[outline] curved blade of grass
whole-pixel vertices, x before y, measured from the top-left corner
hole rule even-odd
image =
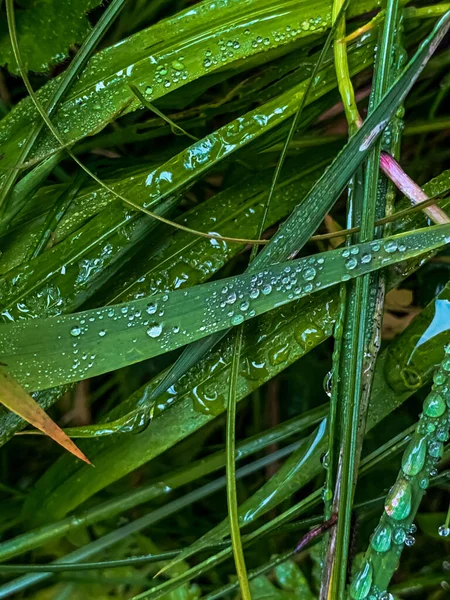
[[[23,390],[23,389],[3,366],[0,366],[0,402],[10,410],[14,412],[25,420],[51,438],[76,457],[90,465],[91,463],[66,434],[60,428],[45,412],[33,398]]]
[[[354,172],[368,155],[372,147],[408,93],[450,26],[450,11],[439,22],[428,37],[422,44],[403,72],[368,118],[360,129],[350,140],[313,188],[300,207],[296,208],[286,222],[282,225],[269,244],[258,256],[249,268],[253,271],[262,267],[287,259],[298,252],[317,228],[340,194]],[[177,361],[165,380],[154,390],[153,397],[155,398],[166,390],[175,382],[212,347],[223,336],[212,338],[208,345],[205,340],[198,347],[190,346]]]
[[[21,58],[18,43],[15,23],[14,8],[14,0],[6,0],[7,15],[9,32],[14,55],[22,78],[28,93],[39,114],[59,144],[60,149],[64,147],[67,153],[84,172],[106,190],[131,207],[165,224],[188,232],[192,234],[209,238],[221,236],[213,236],[205,232],[191,230],[182,224],[172,221],[157,212],[150,211],[147,207],[133,201],[119,193],[109,186],[88,168],[67,146],[63,138],[53,124],[47,113],[40,102],[31,84]],[[233,241],[237,243],[259,243],[259,240],[245,240],[233,238],[227,238],[226,241]],[[163,179],[171,181],[171,179],[165,172]],[[163,198],[168,196],[167,190]],[[197,172],[201,171],[201,169],[197,169]]]
[[[138,600],[156,599],[173,590],[181,584],[192,579],[192,578],[202,574],[219,564],[229,556],[231,551],[226,549],[208,558],[199,564],[193,567],[175,579],[161,584],[144,593],[135,596],[134,600]],[[245,543],[249,544],[253,543],[268,533],[288,522],[297,516],[316,505],[320,502],[320,489],[307,497],[283,513],[245,537]],[[375,453],[368,456],[363,463],[364,471],[368,471],[379,461],[380,457]],[[393,448],[393,453],[398,452],[398,446],[396,443]],[[387,454],[390,455],[389,449]]]
[[[221,489],[226,485],[226,477],[221,477],[143,516],[111,532],[55,561],[55,565],[62,562],[69,563],[76,563],[88,558],[105,549],[165,518],[198,500],[204,498]],[[5,598],[51,577],[52,573],[47,572],[21,577],[0,587],[0,598]],[[239,469],[235,475],[239,478],[244,477],[264,467],[274,461],[290,453],[297,443],[294,444],[251,463]]]
[[[97,475],[94,479],[89,469],[80,470],[75,463],[65,458],[49,470],[37,485],[34,494],[27,502],[26,515],[28,519],[46,520],[60,517],[77,506],[96,491],[104,487],[131,470],[130,457],[135,455],[134,468],[158,455],[176,442],[214,418],[215,414],[201,414],[192,405],[192,398],[180,398],[172,410],[164,411],[155,417],[155,422],[138,436],[116,441],[113,447],[99,448],[99,441],[86,447],[93,456],[97,465]],[[372,427],[401,404],[415,391],[427,382],[434,367],[442,358],[443,343],[450,341],[450,330],[444,327],[438,336],[432,337],[426,331],[434,331],[436,307],[440,302],[445,304],[450,296],[448,286],[382,355],[377,364],[373,389],[373,399],[369,413],[368,428]],[[294,461],[287,461],[285,471],[242,507],[244,515],[248,510],[256,518],[301,487],[322,470],[320,458],[326,447],[326,438],[320,438],[316,448],[310,451],[310,441],[304,445],[308,461],[299,462],[297,454]],[[326,321],[334,318],[336,310],[329,303],[323,315],[322,331],[317,326],[309,347],[330,335],[330,330],[326,333]],[[227,368],[218,376],[219,368],[212,368],[212,384],[216,390],[227,389],[230,373]],[[261,380],[251,381],[244,375],[239,378],[240,388],[240,398],[245,397],[251,389],[248,384],[261,385]],[[265,352],[254,354],[255,342],[249,338],[248,343],[252,351],[251,357],[257,364],[265,360]],[[150,388],[146,386],[132,398],[134,406],[139,398],[146,399]],[[283,314],[282,321],[291,335],[296,323]],[[416,352],[417,339],[430,339],[421,354]],[[186,383],[188,389],[199,383],[198,376]],[[298,354],[291,355],[292,362],[306,351],[302,348]],[[180,426],[187,421],[192,425],[188,431]],[[267,338],[266,343],[271,349],[274,344],[273,338]],[[220,348],[219,360],[229,360]],[[112,477],[109,467],[112,463],[116,467]],[[218,530],[226,535],[226,526]],[[298,318],[298,309],[293,311],[293,316]],[[286,473],[291,473],[292,479],[286,479]],[[313,326],[310,320],[307,324],[309,329]],[[316,311],[315,318],[317,323],[318,316]],[[314,311],[316,303],[312,302]],[[306,324],[302,324],[301,332]]]
[[[267,63],[267,48],[280,53],[291,51],[291,43],[317,35],[317,28],[302,29],[301,24],[310,17],[309,2],[294,2],[290,0],[278,0],[275,4],[270,0],[253,0],[238,4],[229,0],[219,5],[212,0],[199,3],[193,11],[189,8],[98,53],[89,61],[79,81],[75,82],[66,98],[54,115],[55,126],[60,130],[68,129],[64,136],[69,144],[102,129],[119,114],[137,109],[140,104],[134,100],[128,83],[135,83],[151,102],[189,83],[240,61],[246,56],[249,60],[256,56],[262,62]],[[27,99],[14,109],[2,123],[2,145],[5,152],[2,166],[5,170],[16,167],[18,143],[36,120],[37,113]],[[51,134],[45,132],[34,148],[32,158],[38,161],[56,149],[56,144]],[[328,2],[321,0],[316,6],[316,16],[321,18],[321,25],[326,28],[330,26]],[[361,14],[376,7],[377,0],[365,0],[351,7],[352,15]],[[58,83],[59,77],[39,91],[38,96],[44,106]],[[238,41],[239,47],[221,53],[218,41]],[[281,38],[278,33],[287,27],[295,28],[295,35]],[[184,57],[182,71],[177,70],[180,54]],[[269,40],[269,45],[253,42],[260,38]],[[208,49],[211,53],[210,61],[206,61]],[[159,72],[165,69],[167,73],[163,75]]]
[[[142,238],[153,230],[154,226],[147,217],[130,213],[114,202],[82,227],[66,235],[73,227],[73,211],[68,214],[67,223],[56,229],[54,240],[57,246],[32,263],[33,268],[18,266],[10,270],[0,280],[3,292],[0,304],[4,312],[8,311],[8,319],[14,320],[23,317],[24,313],[45,317],[47,308],[36,303],[36,296],[45,295],[50,285],[63,300],[57,308],[58,313],[73,311],[89,298],[98,286],[99,274],[104,281],[106,275],[111,274],[114,263],[117,269]],[[114,286],[111,290],[111,278],[105,294],[97,304],[117,302],[175,288],[183,281],[183,285],[192,285],[208,278],[243,247],[196,237],[181,231],[175,230],[167,235],[162,247],[158,247],[155,255],[155,243],[148,243],[136,262],[127,261],[121,275],[115,275]],[[205,227],[213,210],[216,219],[214,226],[226,233],[242,232],[244,237],[256,235],[257,229],[255,223],[260,217],[262,192],[270,179],[255,174],[250,176],[239,185],[232,186],[183,215],[180,220],[194,227]],[[324,153],[323,159],[313,154],[305,161],[303,170],[299,170],[291,163],[286,170],[286,178],[275,197],[277,201],[268,215],[270,226],[286,215],[296,202],[302,199],[310,186],[319,176],[320,165],[328,164],[331,153]],[[99,202],[98,195],[102,191],[97,187],[77,198],[77,211],[85,212],[85,207]],[[147,175],[145,170],[142,178],[137,174],[122,181],[118,180],[119,185],[127,185],[142,194],[142,183]],[[11,249],[5,250],[5,269],[12,252],[14,260],[19,251],[14,244]],[[170,210],[177,198],[152,210]]]
[[[81,527],[86,527],[102,520],[108,519],[135,507],[165,495],[169,492],[216,471],[224,466],[226,461],[225,451],[219,451],[197,461],[186,468],[165,474],[163,487],[158,479],[136,490],[132,490],[86,510],[51,524],[28,532],[0,544],[0,561],[7,560],[32,549],[55,540]],[[250,438],[237,444],[236,460],[240,460],[258,452],[274,443],[280,442],[293,435],[297,435],[321,421],[327,412],[327,407],[323,406],[311,411]],[[95,437],[95,428],[91,428],[90,435]]]
[[[353,247],[353,255],[337,250],[277,265],[256,274],[248,273],[183,290],[178,290],[123,304],[56,318],[30,320],[6,325],[0,327],[0,355],[14,377],[28,389],[35,390],[77,381],[116,369],[175,349],[187,343],[241,323],[258,315],[335,284],[344,279],[354,278],[417,256],[447,244],[450,238],[450,225],[443,225],[387,238],[383,245],[367,243]],[[365,258],[359,261],[352,259],[357,255]],[[78,356],[78,343],[83,355]]]

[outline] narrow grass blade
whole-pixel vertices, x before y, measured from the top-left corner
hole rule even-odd
[[[398,565],[404,546],[414,543],[411,528],[422,499],[439,462],[443,454],[444,442],[449,436],[450,397],[449,390],[450,346],[446,346],[444,360],[433,376],[434,383],[432,390],[425,400],[421,416],[415,432],[403,455],[401,471],[386,498],[383,514],[375,530],[361,566],[353,578],[350,590],[350,597],[357,600],[367,590],[366,596],[376,590],[377,594],[385,592]]]
[[[58,85],[52,94],[45,108],[46,113],[49,118],[53,114],[66,93],[79,75],[95,47],[111,25],[125,4],[126,0],[112,0],[112,1],[86,39],[69,66],[60,79]],[[14,205],[7,218],[8,210],[7,199],[19,173],[17,169],[12,169],[1,186],[0,201],[0,206],[3,228],[9,222],[16,213]],[[38,120],[26,140],[17,157],[15,167],[26,161],[44,125],[43,121]],[[10,5],[8,15],[12,9]]]

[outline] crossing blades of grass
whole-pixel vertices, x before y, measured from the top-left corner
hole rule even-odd
[[[450,23],[450,11],[443,16],[430,35],[422,44],[403,72],[365,122],[361,128],[351,139],[316,184],[300,206],[296,208],[288,219],[280,228],[270,243],[250,266],[250,270],[256,270],[264,266],[285,260],[299,252],[308,239],[312,235],[335,202],[353,174],[369,153],[372,147],[410,90],[448,30]],[[199,345],[188,348],[174,366],[169,374],[153,392],[153,398],[168,389],[174,382],[206,353],[223,336],[217,336],[208,341],[204,340]]]
[[[178,290],[123,304],[61,317],[27,321],[3,326],[0,331],[0,352],[11,374],[28,389],[36,390],[64,384],[107,372],[169,351],[216,332],[241,323],[267,311],[338,283],[414,257],[447,244],[450,238],[450,225],[442,225],[388,238],[382,243],[365,243],[347,249],[322,253],[288,263],[283,263],[256,273],[249,273],[183,290]]]

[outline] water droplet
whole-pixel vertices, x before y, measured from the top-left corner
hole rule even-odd
[[[410,535],[407,535],[405,539],[405,545],[409,547],[412,547],[415,543],[416,540],[415,540],[414,536]]]
[[[236,326],[240,324],[244,321],[244,316],[240,314],[235,314],[231,319],[231,324],[234,326]]]
[[[160,336],[162,332],[162,325],[158,323],[153,323],[155,324],[150,325],[148,329],[147,330],[147,335],[152,338],[156,338]]]
[[[405,542],[406,538],[406,533],[403,527],[398,527],[394,529],[392,538],[395,544],[402,544]]]
[[[432,392],[426,399],[424,403],[424,412],[427,416],[432,417],[439,417],[443,415],[446,409],[446,404],[443,398],[436,392]]]
[[[185,65],[181,62],[177,60],[174,60],[171,64],[172,68],[178,71],[181,71],[185,69]]]
[[[286,343],[282,345],[275,345],[270,349],[268,353],[270,365],[271,364],[274,366],[284,363],[289,357],[289,353],[290,349],[289,347],[289,343]]]
[[[386,514],[395,520],[403,520],[409,516],[411,509],[411,487],[408,481],[404,478],[400,478],[391,489],[386,499],[385,510]]]
[[[147,309],[146,310],[148,314],[152,314],[156,313],[158,307],[156,303],[151,303],[147,305]]]
[[[361,261],[363,264],[367,264],[370,263],[372,259],[372,255],[370,254],[365,254],[361,256]]]
[[[449,537],[450,535],[450,527],[447,527],[444,523],[444,525],[439,526],[438,531],[439,536],[444,537]]]
[[[145,90],[145,92],[147,95],[151,95],[153,92],[153,88],[151,86],[147,86]]]
[[[332,372],[331,370],[325,375],[323,383],[324,390],[328,397],[331,397],[332,389]]]
[[[428,452],[431,457],[436,458],[441,458],[443,454],[443,443],[438,441],[433,441],[429,443],[428,448]]]
[[[391,529],[389,525],[380,524],[375,531],[373,536],[371,540],[371,544],[374,550],[378,552],[385,552],[389,550],[391,546]]]
[[[426,437],[417,438],[416,435],[409,443],[402,457],[402,469],[405,474],[411,476],[417,475],[422,469],[425,463],[427,446]]]
[[[265,284],[262,288],[261,290],[264,295],[269,295],[272,291],[272,286],[269,284]]]
[[[98,334],[100,337],[104,337],[106,335],[106,331],[104,330],[100,330]]]
[[[369,594],[372,583],[373,575],[373,571],[371,563],[365,560],[360,570],[355,576],[352,582],[350,589],[350,596],[355,600],[364,600]]]
[[[311,281],[315,278],[317,273],[315,268],[313,267],[307,267],[303,272],[303,276],[306,281]]]
[[[356,268],[358,264],[357,259],[353,257],[352,257],[345,262],[345,267],[350,270],[352,270]]]
[[[390,241],[389,241],[384,244],[384,248],[387,253],[393,253],[398,250],[398,245],[396,241],[392,240]]]
[[[81,328],[78,326],[73,326],[70,331],[70,334],[75,337],[79,336],[81,333]]]

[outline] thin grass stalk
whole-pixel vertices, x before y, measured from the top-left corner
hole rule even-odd
[[[241,593],[243,600],[251,600],[248,578],[242,544],[240,528],[236,483],[236,442],[235,438],[236,426],[237,381],[240,362],[240,358],[242,343],[243,329],[240,325],[236,331],[234,343],[227,408],[226,435],[226,485],[228,513],[230,524],[230,531],[234,560]]]
[[[339,515],[337,526],[329,535],[324,578],[321,591],[321,599],[343,597],[346,583],[352,522],[352,508],[375,362],[380,346],[379,340],[384,299],[384,277],[377,273],[359,278],[348,284],[347,297],[337,348],[333,360],[336,367],[333,371],[333,390],[332,397],[337,406],[336,429],[330,436],[330,452],[334,460],[328,473],[328,486],[335,484],[332,513]],[[385,214],[386,187],[384,178],[379,180],[378,167],[380,161],[381,141],[377,141],[368,159],[363,195],[356,194],[363,186],[356,178],[353,187],[355,193],[355,206],[349,208],[349,214],[361,227],[357,241],[374,240],[376,218]],[[397,28],[398,0],[388,0],[383,33],[375,66],[374,86],[371,99],[372,108],[378,104],[388,88],[392,78],[390,65],[395,61],[392,51],[395,32]],[[335,57],[341,93],[349,124],[349,131],[354,133],[360,125],[360,119],[349,74],[343,29],[336,45]]]

